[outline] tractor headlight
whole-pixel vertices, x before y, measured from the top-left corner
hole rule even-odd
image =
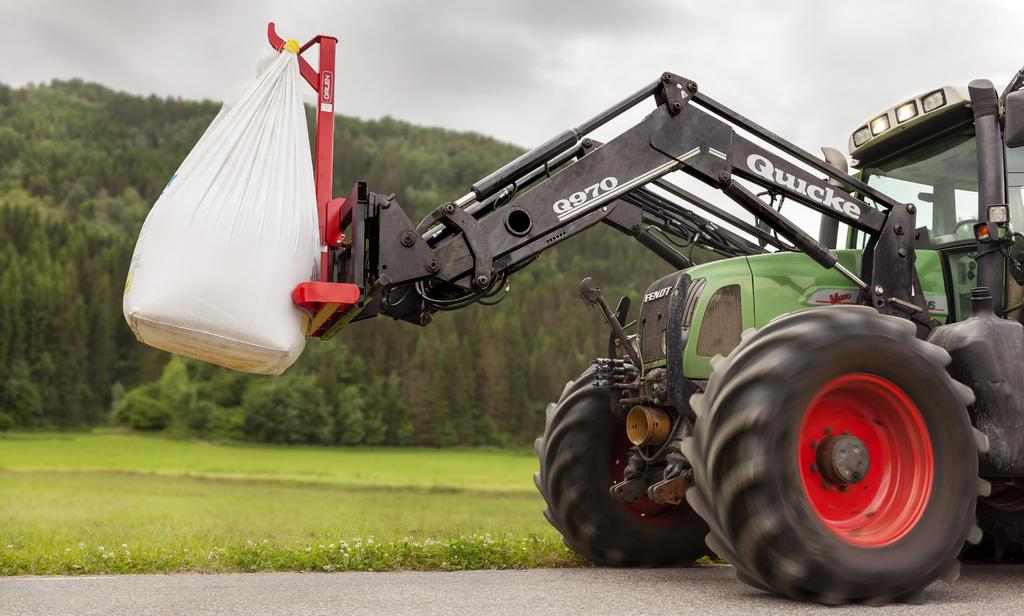
[[[895,111],[896,119],[897,123],[902,123],[915,117],[918,113],[917,107],[915,101],[910,101],[897,107]]]
[[[870,123],[870,130],[873,135],[878,135],[890,128],[890,122],[887,114],[873,119]]]
[[[871,132],[868,126],[864,126],[853,133],[853,140],[856,147],[860,146],[867,142],[872,137]]]
[[[921,99],[923,111],[926,113],[930,112],[946,104],[946,98],[943,90],[937,90],[926,95]]]
[[[987,207],[988,221],[997,224],[1003,224],[1008,222],[1009,217],[1008,210],[1008,206],[1004,204],[999,204],[993,205]]]

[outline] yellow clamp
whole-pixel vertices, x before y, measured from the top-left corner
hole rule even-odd
[[[281,51],[287,51],[293,53],[298,53],[300,49],[300,46],[295,39],[289,39],[282,47]]]

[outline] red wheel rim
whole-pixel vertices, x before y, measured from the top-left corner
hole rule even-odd
[[[902,389],[887,379],[872,374],[852,373],[832,380],[819,390],[809,405],[799,428],[798,459],[803,486],[813,509],[824,526],[843,541],[863,547],[882,547],[897,541],[909,532],[921,518],[931,494],[934,474],[934,462],[931,439],[919,409]],[[869,465],[862,480],[846,484],[828,479],[819,464],[819,448],[829,435],[850,435],[860,440],[867,452]]]
[[[652,501],[645,496],[638,503],[619,503],[631,513],[645,522],[652,525],[660,526],[670,522],[668,514],[676,507],[670,504],[660,504]],[[610,451],[610,464],[611,486],[624,480],[624,472],[629,460],[632,443],[628,440],[624,426],[622,432],[615,438]]]

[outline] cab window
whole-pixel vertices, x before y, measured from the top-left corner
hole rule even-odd
[[[1010,221],[1011,229],[1017,232],[1024,232],[1024,147],[1006,149],[1005,160],[1007,179],[1007,201],[1010,208]]]
[[[966,126],[877,163],[863,165],[862,177],[871,185],[901,203],[914,203],[917,207],[918,248],[939,248],[947,245],[973,240],[973,226],[977,221],[978,200],[975,141],[972,126]]]

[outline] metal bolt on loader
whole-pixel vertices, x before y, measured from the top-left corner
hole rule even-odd
[[[547,249],[602,222],[634,238],[679,271],[652,283],[632,324],[628,297],[612,308],[589,277],[580,284],[581,299],[601,310],[611,329],[608,349],[547,408],[545,432],[535,443],[541,466],[534,479],[547,504],[544,514],[572,549],[601,565],[652,566],[690,562],[712,552],[729,561],[745,583],[790,597],[824,603],[918,601],[929,583],[957,577],[959,553],[984,539],[998,555],[1024,538],[1024,325],[1024,237],[1016,230],[1024,221],[1024,70],[1000,94],[985,80],[931,90],[875,115],[849,137],[856,175],[850,175],[843,155],[826,147],[822,160],[710,97],[687,77],[667,72],[592,118],[551,138],[470,186],[466,194],[442,205],[414,225],[394,195],[357,182],[345,199],[331,196],[335,38],[319,36],[301,48],[320,43],[319,71],[304,63],[302,73],[319,95],[315,172],[324,259],[319,280],[296,287],[293,300],[312,311],[311,335],[328,339],[348,324],[380,315],[425,326],[435,312],[495,301],[508,279]],[[754,225],[680,187],[669,174],[712,187],[754,217]],[[603,144],[591,135],[600,126],[642,104],[651,106],[647,117]],[[783,201],[810,208],[823,216],[817,239],[782,214]],[[697,265],[677,248],[694,244],[723,258]],[[277,49],[284,43],[270,23],[269,39]],[[840,225],[847,231],[844,246],[837,248]]]

